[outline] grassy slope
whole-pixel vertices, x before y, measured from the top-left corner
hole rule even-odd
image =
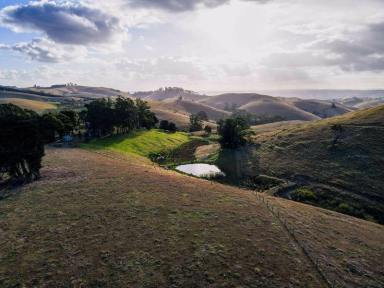
[[[26,99],[12,98],[0,98],[0,104],[11,103],[25,109],[28,109],[40,112],[47,110],[52,110],[57,109],[57,105],[48,102],[44,102],[40,101]]]
[[[328,119],[276,130],[272,132],[261,133],[255,137],[255,141],[261,145],[256,151],[257,158],[256,169],[263,173],[305,183],[306,182],[314,187],[320,197],[325,199],[324,207],[338,209],[338,204],[347,203],[355,211],[354,215],[379,218],[383,221],[384,205],[384,195],[382,189],[384,185],[384,162],[383,158],[384,148],[384,106],[371,109],[354,112]],[[330,128],[334,124],[342,124],[344,128],[343,138],[337,149],[330,149],[331,142],[334,136]]]
[[[126,155],[124,160],[113,159],[97,154],[78,149],[49,149],[44,160],[43,179],[25,187],[12,196],[0,202],[0,287],[24,286],[29,287],[259,287],[326,287],[302,252],[267,208],[248,191],[226,186],[160,169],[143,160]],[[282,215],[296,230],[298,236],[316,258],[321,259],[324,270],[349,287],[379,287],[384,284],[383,267],[380,262],[383,257],[384,232],[381,226],[350,217],[281,199],[270,198],[271,205],[280,209]]]
[[[142,156],[149,156],[150,152],[156,153],[174,149],[183,144],[187,143],[189,140],[189,136],[185,133],[181,132],[171,133],[166,133],[160,130],[153,130],[155,129],[149,131],[145,130],[134,133],[128,136],[126,135],[117,136],[101,139],[96,139],[82,146],[86,148],[100,150],[109,150],[122,153],[138,154]]]
[[[290,104],[284,102],[277,98],[272,100],[268,99],[263,99],[251,102],[239,108],[253,114],[265,114],[275,116],[279,116],[283,117],[287,120],[307,120],[305,121],[316,120],[320,118],[313,114],[300,109]]]

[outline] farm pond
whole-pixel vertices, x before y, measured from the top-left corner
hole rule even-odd
[[[195,164],[190,164],[180,165],[175,168],[178,171],[191,175],[202,178],[212,178],[221,176],[225,176],[225,175],[217,166],[208,164],[198,163],[193,163]]]

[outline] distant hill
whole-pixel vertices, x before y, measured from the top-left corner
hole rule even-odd
[[[142,99],[151,102],[160,119],[166,115],[185,127],[186,116],[202,111],[206,112],[210,120],[216,121],[229,116],[237,109],[241,109],[253,114],[283,117],[286,120],[301,120],[308,121],[340,115],[356,109],[374,106],[380,104],[384,100],[376,98],[360,98],[340,99],[341,103],[337,101],[323,100],[314,100],[295,98],[276,97],[254,93],[229,93],[212,96],[207,96],[188,90],[176,87],[167,87],[152,91],[130,93],[111,88],[82,86],[69,83],[64,85],[53,85],[49,87],[32,87],[28,88],[6,87],[0,87],[0,98],[16,98],[47,102],[58,102],[69,107],[80,107],[93,99],[119,96]]]
[[[177,99],[181,98],[182,100],[195,101],[201,100],[207,98],[208,96],[198,94],[198,93],[180,88],[176,87],[165,87],[154,91],[136,92],[131,95],[135,98],[139,98],[147,100],[157,100],[159,101],[169,99],[177,100]]]
[[[10,103],[18,106],[24,109],[28,109],[33,110],[38,112],[42,112],[48,110],[54,110],[58,108],[55,104],[47,102],[33,100],[16,98],[0,98],[0,104],[6,104]]]
[[[231,113],[227,111],[219,109],[206,105],[202,103],[185,100],[179,100],[167,99],[163,101],[149,101],[151,107],[179,113],[185,114],[189,116],[191,114],[195,114],[201,111],[205,112],[210,120],[217,120],[228,117]]]
[[[259,146],[252,150],[257,162],[253,161],[254,166],[251,170],[256,173],[260,173],[293,181],[299,186],[308,187],[315,192],[314,197],[308,201],[316,205],[384,223],[384,157],[384,105],[374,108],[355,111],[339,116],[317,121],[279,128],[258,133],[254,140]],[[331,145],[335,138],[336,133],[340,135],[340,139],[335,146]],[[333,125],[340,125],[341,129],[338,133],[331,129]]]
[[[241,109],[253,114],[263,114],[273,116],[278,116],[283,117],[287,120],[304,120],[309,121],[343,114],[352,110],[339,103],[332,104],[334,103],[330,101],[307,100],[296,98],[292,98],[274,97],[266,95],[251,93],[228,93],[209,97],[198,102],[220,109]]]
[[[73,97],[86,98],[94,98],[115,97],[120,95],[123,96],[130,96],[129,93],[114,89],[110,88],[100,87],[93,87],[77,85],[53,85],[50,87],[32,87],[27,89],[32,91],[48,93],[61,96]]]
[[[321,118],[326,118],[341,115],[346,113],[352,111],[352,109],[342,104],[334,102],[321,100],[314,100],[298,99],[290,102],[296,107],[309,113],[311,113]]]
[[[308,112],[283,101],[277,98],[273,99],[265,99],[254,101],[240,107],[239,109],[244,110],[250,113],[255,114],[265,114],[273,116],[280,116],[288,120],[303,120],[308,121],[320,119],[321,118],[313,114]]]
[[[229,93],[225,94],[221,94],[216,96],[212,96],[208,98],[199,101],[199,102],[219,109],[234,108],[238,108],[251,102],[256,101],[262,99],[270,99],[270,100],[274,99],[274,97],[252,93]]]

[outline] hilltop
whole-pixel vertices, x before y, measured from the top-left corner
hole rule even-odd
[[[383,256],[384,231],[382,226],[337,213],[282,199],[271,197],[260,198],[250,191],[222,185],[214,182],[198,179],[162,169],[137,155],[100,152],[96,153],[78,149],[57,149],[49,148],[45,157],[41,180],[14,191],[7,198],[0,201],[0,286],[41,286],[60,287],[73,286],[96,287],[309,287],[327,287],[334,284],[350,287],[380,287],[384,284],[382,260]]]

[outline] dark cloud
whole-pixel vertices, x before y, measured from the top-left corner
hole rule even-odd
[[[333,57],[327,60],[328,64],[339,65],[344,71],[383,71],[384,69],[384,22],[369,25],[360,31],[346,34],[344,39],[340,39],[324,41],[319,43],[317,48],[323,49],[328,54],[333,55]]]
[[[151,8],[163,9],[176,12],[181,12],[186,11],[193,10],[200,6],[207,7],[215,7],[229,3],[232,0],[127,0],[132,7]],[[263,3],[269,0],[240,0],[242,1]]]
[[[94,9],[78,4],[71,2],[60,3],[43,1],[45,2],[32,2],[26,5],[12,6],[7,7],[2,10],[0,16],[0,21],[6,25],[18,29],[31,29],[43,32],[52,40],[59,43],[72,44],[80,44],[99,43],[107,41],[114,35],[118,29],[119,24],[119,20],[98,10]]]

